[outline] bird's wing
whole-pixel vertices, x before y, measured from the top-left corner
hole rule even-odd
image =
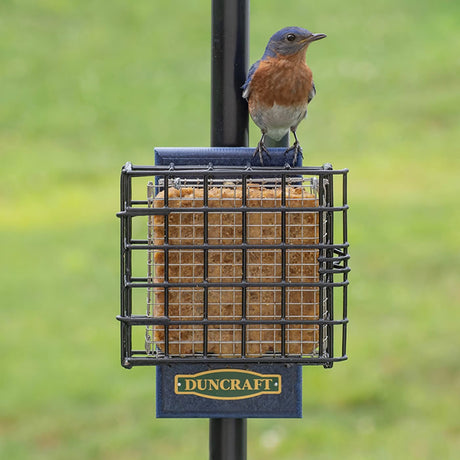
[[[250,84],[252,77],[259,66],[260,62],[260,60],[258,60],[250,67],[246,81],[242,87],[243,91],[242,97],[246,99],[249,97],[250,89]]]
[[[312,99],[313,99],[316,94],[316,90],[314,82],[312,82],[312,87],[309,93],[308,98],[308,103],[310,103]]]

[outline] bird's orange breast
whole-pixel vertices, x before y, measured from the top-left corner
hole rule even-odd
[[[308,100],[308,96],[312,88],[312,73],[310,69],[307,65],[304,58],[301,59],[296,55],[279,58],[267,58],[261,61],[252,78],[249,99],[249,105],[256,104],[261,104],[270,107],[275,104],[289,106],[307,104]]]

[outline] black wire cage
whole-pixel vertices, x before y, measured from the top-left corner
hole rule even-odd
[[[124,367],[181,363],[289,363],[332,367],[334,362],[346,360],[348,263],[347,216],[347,169],[334,170],[329,163],[321,167],[189,166],[137,166],[127,163],[121,170],[121,208],[118,214],[121,220],[121,313],[117,318],[121,323],[121,362]]]

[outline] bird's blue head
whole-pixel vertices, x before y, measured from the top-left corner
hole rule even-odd
[[[264,57],[268,56],[283,55],[290,55],[295,54],[303,50],[312,42],[326,37],[326,34],[318,33],[314,34],[307,30],[299,27],[286,27],[275,33],[270,39],[265,50]]]

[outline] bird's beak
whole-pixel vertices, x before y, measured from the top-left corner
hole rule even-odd
[[[308,43],[322,39],[326,37],[328,35],[320,33],[315,33],[317,34],[312,34],[307,37],[304,41]]]

